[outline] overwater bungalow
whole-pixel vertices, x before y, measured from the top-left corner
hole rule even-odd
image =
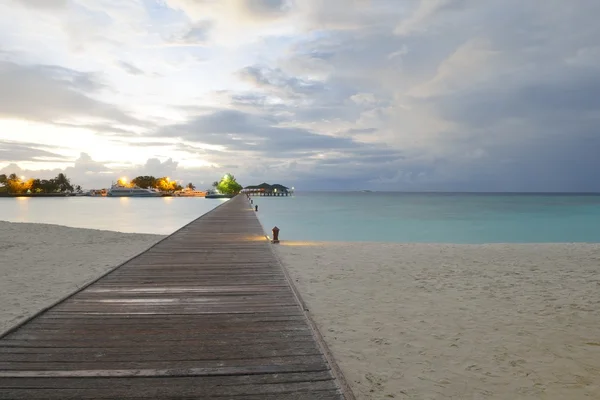
[[[289,188],[283,185],[279,184],[275,184],[261,183],[263,184],[252,186],[248,186],[243,189],[242,192],[250,195],[265,196],[288,196],[293,194],[294,188]]]

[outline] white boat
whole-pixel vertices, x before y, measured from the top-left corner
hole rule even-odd
[[[220,193],[218,190],[208,189],[205,196],[206,199],[213,199],[230,198],[234,197],[233,195],[229,195]]]
[[[129,187],[118,184],[112,184],[111,189],[107,192],[107,196],[116,197],[158,197],[163,196],[161,192],[155,189],[147,189],[141,188],[137,186]]]
[[[184,188],[183,190],[174,193],[174,196],[181,197],[204,197],[206,194],[206,192],[195,190],[188,188]]]

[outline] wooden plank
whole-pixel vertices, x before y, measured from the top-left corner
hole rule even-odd
[[[143,377],[131,378],[97,378],[93,379],[81,378],[0,378],[0,388],[7,389],[90,389],[111,387],[112,388],[132,388],[138,390],[144,390],[158,386],[170,386],[174,385],[185,387],[205,385],[205,386],[214,385],[228,386],[250,384],[263,384],[282,383],[327,381],[331,380],[331,375],[326,371],[315,372],[271,374],[219,376],[197,377],[172,377],[167,378],[161,377],[147,378]]]
[[[330,371],[322,361],[315,364],[265,365],[236,366],[218,367],[198,367],[188,368],[179,366],[176,368],[161,368],[109,369],[41,369],[37,370],[31,369],[0,370],[0,378],[61,378],[65,377],[84,378],[127,377],[133,378],[140,377],[174,377],[197,376],[219,376],[265,374],[273,374]]]
[[[313,391],[309,392],[291,392],[271,394],[246,395],[233,397],[229,395],[222,396],[198,394],[191,396],[163,396],[159,400],[206,400],[221,399],[266,400],[338,400],[343,397],[338,390]],[[106,396],[99,397],[90,393],[91,397],[87,397],[84,399],[77,397],[83,400],[115,400],[113,396],[105,397]],[[144,400],[148,400],[157,398],[156,397],[129,397],[126,399]],[[20,400],[25,399],[22,397],[18,398],[14,397],[0,397],[3,400]]]
[[[0,371],[7,374],[11,371],[61,371],[84,370],[135,370],[140,369],[163,370],[171,368],[184,369],[195,369],[199,368],[208,370],[227,367],[231,368],[264,367],[274,368],[273,372],[278,372],[280,367],[282,373],[290,366],[298,366],[296,371],[304,371],[302,365],[317,365],[321,362],[325,363],[322,355],[299,355],[275,357],[232,358],[226,359],[221,358],[221,354],[216,354],[214,359],[210,359],[180,360],[161,360],[145,361],[141,360],[127,361],[117,361],[89,360],[27,362],[22,359],[27,355],[22,355],[21,359],[16,361],[10,360],[0,362]],[[7,354],[2,354],[2,358],[9,358]]]
[[[252,399],[343,399],[329,366],[282,268],[264,237],[261,225],[243,197],[237,197],[178,231],[152,248],[0,339],[0,399],[194,399],[235,398]]]
[[[186,323],[186,324],[198,322],[205,323],[214,323],[222,321],[229,321],[232,323],[249,323],[266,322],[296,320],[305,320],[301,313],[293,314],[275,312],[274,313],[246,314],[230,316],[226,315],[210,315],[193,317],[176,315],[166,316],[153,316],[141,315],[121,316],[107,317],[84,313],[76,313],[56,315],[56,314],[43,315],[31,322],[31,324],[39,323],[56,324],[109,324],[113,323],[122,324],[126,323],[137,324],[161,324]]]
[[[304,382],[293,382],[262,384],[245,384],[237,386],[212,385],[200,384],[185,386],[166,385],[149,388],[145,387],[109,387],[89,389],[46,389],[42,388],[34,390],[24,389],[0,389],[0,398],[6,397],[25,398],[33,400],[70,400],[94,398],[123,399],[160,398],[178,396],[198,396],[210,392],[211,396],[235,396],[258,395],[268,395],[286,393],[303,393],[308,396],[315,392],[324,391],[332,391],[337,389],[335,383],[331,379],[326,381]]]
[[[181,357],[199,359],[207,357],[214,357],[214,354],[222,354],[229,350],[228,356],[235,356],[239,357],[252,352],[260,352],[265,353],[262,357],[269,356],[278,356],[271,352],[280,352],[279,357],[284,352],[291,353],[287,355],[298,355],[319,354],[319,350],[313,340],[307,340],[291,343],[284,341],[270,343],[266,346],[248,346],[244,343],[233,346],[229,343],[202,343],[196,346],[185,349],[167,346],[159,348],[154,347],[150,348],[116,348],[106,347],[102,348],[94,347],[70,347],[68,352],[59,347],[4,347],[0,348],[4,362],[9,360],[11,356],[19,355],[19,360],[27,360],[27,356],[33,355],[36,361],[52,357],[65,358],[70,357],[74,359],[79,356],[86,357],[107,359],[112,356],[129,355],[137,355],[147,359],[151,356],[166,360]]]
[[[314,341],[313,334],[301,334],[295,335],[283,334],[274,336],[259,335],[261,336],[238,335],[234,336],[230,335],[224,338],[219,338],[218,336],[186,339],[174,338],[170,340],[164,340],[160,343],[160,347],[165,347],[172,348],[176,346],[186,347],[203,345],[208,346],[232,343],[243,343],[249,346],[269,346],[278,343],[288,343],[295,342]],[[83,348],[87,347],[102,348],[146,348],[156,341],[151,338],[146,339],[142,338],[136,338],[135,340],[125,339],[108,339],[100,341],[93,341],[80,339],[74,340],[67,339],[59,340],[15,340],[7,339],[0,342],[0,348],[6,348],[21,347],[34,348],[51,347],[67,349]],[[158,348],[159,344],[157,344],[151,348]],[[236,348],[232,345],[232,349]]]

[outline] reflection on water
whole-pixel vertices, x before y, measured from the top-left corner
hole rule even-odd
[[[169,234],[221,204],[228,199],[182,198],[165,197],[159,198],[132,198],[122,197],[118,198],[94,197],[39,198],[21,197],[17,198],[0,198],[0,221],[56,224],[74,227],[140,233]]]

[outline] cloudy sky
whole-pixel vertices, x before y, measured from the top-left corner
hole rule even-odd
[[[62,171],[84,187],[104,187],[121,175],[163,175],[204,186],[229,171],[243,183],[280,182],[301,189],[337,189],[483,191],[600,191],[600,0],[0,0],[0,172],[43,177]]]

